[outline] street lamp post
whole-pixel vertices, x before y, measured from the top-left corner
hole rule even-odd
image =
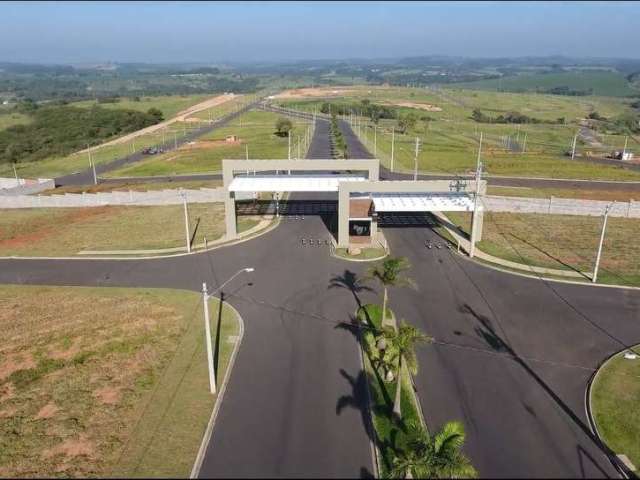
[[[231,277],[219,287],[210,294],[207,290],[207,286],[206,282],[203,282],[202,290],[203,294],[205,328],[207,355],[208,368],[209,374],[210,392],[215,395],[216,391],[216,378],[213,357],[213,352],[211,334],[210,318],[208,304],[209,297],[216,293],[237,276],[243,273],[250,273],[254,271],[254,268],[250,267],[239,270]],[[221,295],[221,303],[224,301]],[[220,317],[218,321],[223,321]]]
[[[600,239],[596,259],[592,281],[592,282],[596,284],[599,267],[603,245],[604,240],[607,221],[609,212],[614,202],[606,206],[605,209],[602,227]]]

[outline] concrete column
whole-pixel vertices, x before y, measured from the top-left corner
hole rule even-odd
[[[224,203],[225,203],[225,212],[226,234],[226,239],[237,239],[236,209],[234,192],[227,192]]]
[[[344,188],[340,184],[338,194],[338,248],[348,248],[349,244],[349,206],[350,195],[348,189]]]
[[[377,244],[376,242],[377,238],[377,233],[378,229],[377,226],[377,222],[376,220],[372,218],[370,230],[370,233],[372,241],[376,246]]]
[[[482,241],[483,226],[484,208],[480,205],[477,213],[472,213],[471,228],[471,242],[478,242]]]

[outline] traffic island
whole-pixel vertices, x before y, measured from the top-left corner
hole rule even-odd
[[[406,368],[402,368],[400,378],[402,382],[401,399],[401,407],[402,415],[400,419],[393,413],[394,401],[398,379],[392,377],[382,364],[374,358],[373,349],[378,347],[371,342],[372,332],[380,332],[382,328],[382,307],[374,304],[363,305],[356,314],[360,330],[359,336],[364,367],[368,383],[370,409],[377,460],[378,473],[380,478],[388,478],[391,471],[396,453],[405,446],[411,428],[426,428],[417,396],[413,387],[413,381]],[[395,324],[395,316],[391,310],[387,308],[387,319],[391,319],[391,323]]]
[[[640,463],[640,406],[637,401],[640,397],[640,345],[631,349],[626,349],[613,356],[603,364],[595,375],[589,389],[589,408],[595,432],[613,453],[621,469],[637,473]]]

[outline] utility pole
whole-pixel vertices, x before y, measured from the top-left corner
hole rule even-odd
[[[288,131],[287,135],[288,137],[288,160],[291,160],[291,131]]]
[[[394,155],[395,135],[395,127],[393,127],[392,132],[392,136],[391,155],[391,170],[393,173],[394,167]]]
[[[599,266],[605,233],[607,221],[608,216],[610,209],[615,202],[610,203],[605,208],[604,216],[599,244],[592,280],[593,283],[596,283]]]
[[[211,394],[216,394],[216,383],[212,344],[211,335],[211,330],[209,312],[208,303],[209,297],[206,283],[203,282],[202,292],[203,292],[204,317],[205,323],[205,331],[207,354],[209,377],[210,390]]]
[[[249,155],[248,144],[245,144],[245,152],[246,160],[249,160]]]
[[[481,156],[482,138],[483,136],[481,131],[480,136],[478,154],[477,158],[476,179],[476,186],[474,198],[474,206],[471,233],[469,257],[473,258],[475,254],[475,250],[476,230],[475,228],[477,219],[478,209],[478,204],[480,192],[480,186],[482,169]]]
[[[20,185],[19,184],[19,180],[16,168],[15,163],[12,163],[12,167],[13,167],[14,174],[16,181],[16,186]]]
[[[574,137],[573,141],[572,150],[571,159],[574,160],[575,156],[576,143],[577,139],[577,133]]]
[[[94,185],[96,185],[98,184],[97,180],[97,176],[96,171],[95,164],[92,159],[91,163],[92,165],[93,176],[94,180]]]
[[[624,160],[626,153],[627,146],[628,140],[628,136],[625,136],[625,141],[623,149],[622,158],[622,160]]]
[[[524,137],[523,144],[522,153],[525,153],[526,151],[526,144],[527,136],[527,132],[524,133]]]
[[[416,181],[418,176],[418,159],[420,144],[420,140],[417,136],[416,139],[415,145],[414,166],[414,181]]]
[[[300,136],[297,136],[297,159],[299,160],[301,157],[301,146],[300,142],[301,142]]]
[[[377,125],[374,125],[374,156],[378,157],[377,156]]]
[[[191,253],[191,241],[189,229],[189,223],[187,203],[186,194],[182,191],[179,193],[183,200],[184,211],[185,223],[186,245],[187,245],[187,253]]]

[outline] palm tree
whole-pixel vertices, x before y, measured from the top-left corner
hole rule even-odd
[[[413,282],[402,273],[410,268],[410,264],[406,257],[393,257],[384,260],[376,265],[370,268],[368,272],[368,277],[377,279],[383,287],[384,292],[383,297],[382,324],[383,328],[386,324],[386,317],[388,298],[388,292],[387,290],[389,286],[413,286]]]
[[[412,478],[412,473],[422,478],[474,478],[478,475],[476,470],[471,464],[469,460],[461,451],[466,436],[462,423],[456,421],[447,423],[432,437],[422,427],[411,426],[405,448],[401,449],[398,456],[394,458],[393,467],[390,473],[391,478]]]
[[[418,366],[415,350],[415,346],[420,343],[431,341],[431,338],[425,335],[415,327],[407,324],[403,320],[398,330],[391,328],[386,328],[384,332],[387,339],[388,349],[397,359],[396,392],[393,409],[394,414],[401,419],[401,403],[402,375],[403,359],[407,366],[411,374],[417,374]]]

